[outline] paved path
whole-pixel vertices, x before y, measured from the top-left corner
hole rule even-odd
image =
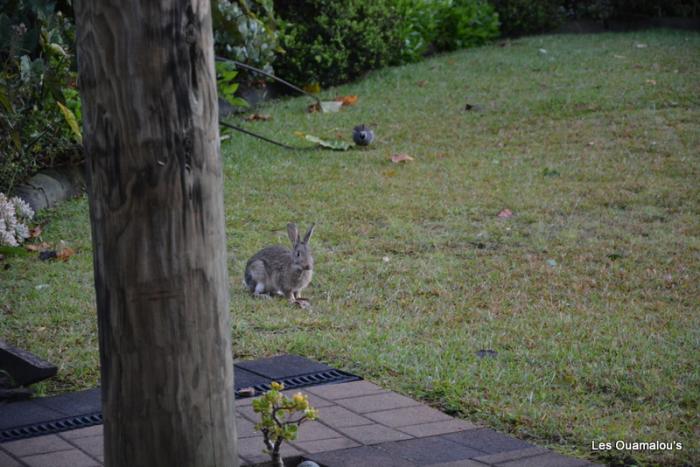
[[[402,467],[421,466],[448,467],[482,467],[486,466],[519,467],[574,467],[592,465],[587,461],[564,456],[482,427],[449,416],[439,411],[401,395],[387,391],[367,381],[345,383],[304,388],[312,405],[320,410],[319,421],[303,423],[296,441],[284,449],[285,456],[302,456],[329,467]],[[103,465],[102,425],[0,444],[0,467],[94,467]],[[255,415],[251,406],[252,398],[236,400],[240,459],[242,465],[260,462],[270,459],[262,451],[262,436],[254,430]]]

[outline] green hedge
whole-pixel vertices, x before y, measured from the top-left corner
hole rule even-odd
[[[371,2],[360,0],[277,0],[275,4],[275,12],[280,19],[280,45],[284,50],[275,63],[277,73],[289,80],[302,84],[318,83],[324,87],[352,80],[371,70],[385,66],[418,61],[427,53],[479,45],[497,37],[499,32],[497,15],[493,7],[484,0],[375,0]]]

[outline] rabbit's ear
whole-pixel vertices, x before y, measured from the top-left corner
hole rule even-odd
[[[315,223],[313,223],[309,228],[304,237],[303,242],[304,244],[308,244],[309,241],[314,231],[315,227]]]
[[[295,245],[300,242],[299,241],[299,235],[298,230],[296,224],[292,223],[288,223],[287,228],[289,238],[292,244]]]

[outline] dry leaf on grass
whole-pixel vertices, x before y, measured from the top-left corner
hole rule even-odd
[[[64,247],[56,253],[56,258],[62,260],[62,261],[66,261],[72,256],[76,253],[75,250],[69,247]]]
[[[272,119],[271,115],[254,113],[245,117],[246,122],[247,121],[268,121]]]
[[[414,158],[408,155],[403,153],[398,153],[400,154],[395,154],[391,156],[391,161],[394,163],[402,163],[412,161],[414,160]]]
[[[27,251],[38,252],[47,250],[51,247],[50,246],[47,242],[42,242],[40,243],[36,243],[24,245]]]
[[[341,102],[343,106],[349,106],[354,105],[357,101],[359,96],[355,95],[349,95],[347,96],[340,96],[336,97],[336,101]]]
[[[513,216],[513,212],[509,209],[508,210],[507,208],[502,210],[498,213],[498,217],[501,218],[509,218]]]

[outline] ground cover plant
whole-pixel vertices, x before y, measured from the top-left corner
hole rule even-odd
[[[698,299],[700,295],[700,82],[700,34],[658,31],[621,34],[531,37],[435,57],[418,64],[374,72],[364,80],[326,92],[327,96],[358,95],[357,103],[333,114],[305,113],[308,99],[276,101],[260,111],[272,118],[245,122],[247,128],[302,145],[294,131],[350,141],[353,126],[364,122],[375,128],[376,140],[369,148],[346,151],[287,151],[235,133],[223,143],[235,358],[253,358],[285,352],[302,354],[357,373],[388,388],[431,403],[449,413],[477,421],[559,451],[603,462],[679,465],[699,465],[698,427],[700,326]],[[47,394],[96,386],[99,376],[87,200],[81,199],[37,215],[44,224],[40,240],[55,244],[62,240],[77,251],[68,261],[41,262],[34,256],[5,258],[0,264],[0,336],[59,365],[59,375],[38,389]],[[292,309],[285,300],[253,300],[241,283],[245,260],[263,245],[286,242],[287,222],[315,223],[315,278],[305,294],[314,304],[311,310]],[[591,452],[591,442],[681,441],[683,450]],[[410,155],[413,161],[391,163],[394,154]]]

